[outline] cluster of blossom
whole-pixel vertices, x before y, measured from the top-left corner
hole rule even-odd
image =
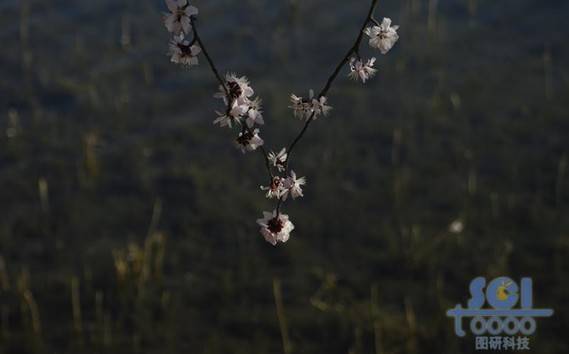
[[[170,12],[164,14],[164,23],[167,29],[173,36],[169,44],[169,49],[168,53],[173,63],[185,65],[189,67],[199,64],[198,56],[202,49],[195,43],[195,37],[191,42],[185,38],[189,36],[192,30],[192,19],[198,14],[198,10],[195,6],[190,6],[187,0],[166,0],[167,7]]]
[[[262,146],[265,142],[260,137],[258,128],[252,129],[257,125],[263,125],[264,123],[262,108],[261,106],[262,102],[260,98],[253,98],[254,91],[246,77],[239,77],[234,74],[227,74],[223,85],[220,85],[219,92],[213,96],[217,98],[222,99],[225,105],[225,112],[216,112],[218,116],[213,123],[217,124],[221,127],[227,127],[231,128],[235,125],[241,127],[241,131],[235,141],[238,148],[244,153],[253,151]]]
[[[306,178],[304,177],[297,178],[296,174],[292,169],[288,177],[275,176],[271,178],[271,182],[269,186],[260,186],[261,190],[266,191],[266,197],[269,199],[277,198],[275,199],[282,199],[283,202],[287,200],[289,193],[294,200],[299,197],[303,197],[302,186],[306,184]]]
[[[317,119],[321,115],[326,116],[332,109],[332,107],[327,105],[327,97],[323,96],[316,98],[312,89],[309,91],[309,95],[308,100],[291,93],[291,99],[292,105],[288,107],[293,110],[294,116],[304,120]]]
[[[266,241],[274,245],[278,242],[285,242],[289,239],[290,233],[294,227],[287,214],[282,214],[278,209],[271,213],[267,212],[263,212],[264,217],[256,221],[261,227],[260,231]],[[304,196],[302,188],[306,183],[306,177],[298,177],[292,169],[287,177],[279,176],[272,176],[270,186],[261,186],[261,190],[266,191],[266,197],[269,199],[277,199],[283,202],[287,199],[289,195],[294,199]],[[284,171],[283,167],[286,162],[287,155],[285,147],[277,154],[271,151],[270,156],[271,165],[280,171]]]
[[[299,136],[289,148],[282,148],[278,153],[272,152],[266,153],[263,147],[264,141],[260,136],[259,126],[264,124],[261,98],[254,97],[254,91],[247,78],[232,74],[228,74],[222,79],[204,48],[193,22],[198,14],[198,9],[190,5],[187,0],[165,0],[169,12],[164,15],[165,27],[173,34],[168,53],[172,62],[190,67],[199,64],[198,56],[202,51],[220,84],[219,91],[214,97],[221,99],[225,106],[222,112],[216,111],[218,117],[212,122],[222,127],[238,127],[240,130],[235,141],[236,146],[244,153],[259,149],[264,155],[270,177],[270,185],[261,187],[268,199],[278,199],[277,208],[271,212],[263,212],[263,218],[257,220],[261,233],[267,241],[273,245],[288,241],[294,225],[286,214],[281,213],[280,206],[290,195],[293,200],[303,196],[303,187],[306,183],[306,177],[298,177],[293,170],[288,170],[290,153],[296,142],[301,138],[309,123],[319,117],[328,115],[332,109],[325,94],[339,72],[340,65],[330,79],[326,88],[317,96],[311,89],[307,99],[294,94],[290,95],[292,115],[305,121],[305,125]],[[366,60],[360,58],[359,47],[364,33],[369,37],[369,45],[385,54],[391,49],[399,38],[397,32],[398,26],[391,26],[391,20],[385,17],[381,24],[368,16],[364,25],[363,31],[341,65],[348,63],[350,71],[348,75],[351,79],[360,80],[364,83],[374,76],[378,70],[374,68],[376,57]],[[186,39],[192,31],[194,38],[190,41]],[[378,0],[372,0],[372,11]],[[375,25],[369,27],[364,27],[371,22]]]
[[[364,32],[369,38],[369,44],[371,47],[379,50],[381,54],[387,54],[395,44],[399,38],[397,31],[400,26],[391,26],[392,20],[384,17],[381,24],[372,19],[375,25],[370,27],[365,28]],[[349,62],[350,72],[348,75],[351,79],[360,80],[364,83],[374,76],[378,72],[374,67],[376,60],[375,56],[367,60],[360,59],[358,52],[356,51],[357,57],[352,57]]]

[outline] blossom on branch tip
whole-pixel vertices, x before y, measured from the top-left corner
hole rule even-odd
[[[191,17],[198,15],[198,8],[189,5],[187,0],[165,0],[166,4],[170,12],[164,15],[164,23],[168,31],[173,33],[177,35],[183,32],[186,34],[190,33],[191,27]]]
[[[276,167],[277,168],[279,172],[283,172],[285,168],[285,165],[288,155],[286,151],[286,148],[284,148],[279,151],[279,153],[275,153],[271,151],[268,155],[268,159],[272,166]]]
[[[372,26],[365,29],[364,32],[366,35],[370,37],[369,44],[371,47],[379,49],[382,54],[385,54],[392,48],[399,38],[399,36],[396,31],[398,30],[399,26],[391,26],[392,20],[388,18],[383,18],[382,23],[378,26]]]
[[[198,45],[190,44],[190,42],[184,39],[184,34],[180,33],[182,34],[174,36],[170,42],[168,55],[171,57],[171,62],[186,65],[190,67],[200,64],[197,57],[201,51],[201,49]]]
[[[356,80],[360,79],[364,83],[376,74],[377,69],[373,68],[375,63],[376,59],[375,57],[368,60],[364,63],[362,59],[351,58],[350,63],[350,68],[351,72],[348,76],[352,79]]]
[[[236,140],[237,147],[240,148],[243,153],[245,153],[249,151],[253,151],[264,144],[264,140],[259,137],[259,129],[251,130],[246,129],[241,132]]]
[[[283,200],[286,200],[289,192],[293,199],[299,198],[297,197],[303,197],[302,186],[306,184],[306,178],[304,177],[297,178],[295,171],[291,171],[290,176],[286,178],[283,184],[286,191],[283,195]]]
[[[276,210],[271,213],[269,212],[263,212],[263,218],[256,221],[261,226],[260,233],[262,234],[266,241],[270,243],[274,246],[279,242],[287,242],[294,227],[293,223],[289,219],[288,215],[277,213]]]

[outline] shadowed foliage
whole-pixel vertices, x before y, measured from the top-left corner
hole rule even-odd
[[[161,0],[120,1],[6,0],[0,2],[0,271],[0,353],[458,353],[475,351],[473,337],[457,338],[445,311],[458,303],[466,305],[469,281],[476,276],[533,276],[535,306],[554,308],[554,317],[540,320],[530,345],[536,353],[567,353],[569,287],[564,285],[569,275],[569,55],[566,1],[509,0],[381,1],[375,15],[392,17],[402,37],[388,56],[377,55],[378,76],[364,85],[346,79],[347,68],[328,94],[333,113],[316,121],[296,149],[293,170],[308,178],[304,199],[283,205],[296,227],[289,242],[274,248],[263,240],[254,221],[272,207],[258,187],[266,182],[263,161],[256,155],[242,155],[232,144],[236,132],[212,126],[219,103],[212,96],[218,87],[204,63],[189,70],[170,64],[166,54],[168,36],[160,20]],[[303,124],[288,110],[290,92],[305,95],[309,88],[318,89],[353,42],[369,1],[200,0],[200,33],[221,70],[248,76],[265,106],[264,138],[276,152],[293,138]]]

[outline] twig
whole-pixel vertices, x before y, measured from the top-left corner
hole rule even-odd
[[[356,39],[353,45],[337,66],[332,74],[327,81],[324,87],[319,94],[318,97],[326,96],[331,88],[333,83],[339,74],[341,70],[348,62],[353,54],[358,52],[363,38],[364,31],[368,23],[373,20],[373,13],[376,6],[377,6],[378,0],[372,0],[372,2],[368,14]],[[298,135],[293,141],[287,150],[288,156],[286,166],[288,167],[292,151],[296,145],[301,139],[313,120],[314,112],[313,112]]]
[[[196,19],[192,19],[192,31],[194,36],[194,40],[198,43],[209,65],[217,80],[223,89],[225,93],[227,100],[227,109],[230,109],[232,100],[228,89],[225,81],[220,74],[199,35],[196,24]],[[271,170],[268,154],[263,146],[259,146],[259,150],[262,154],[264,158],[268,174],[272,181],[273,176],[272,169]],[[245,124],[242,126],[247,130],[249,134],[253,135],[252,129]]]
[[[374,11],[379,0],[372,0],[368,13],[356,38],[354,43],[336,67],[317,97],[319,98],[327,95],[336,79],[344,66],[348,63],[352,55],[357,54],[359,58],[359,50],[363,37],[365,29],[369,22],[379,25],[373,16]],[[204,44],[199,35],[196,24],[196,19],[192,17],[192,31],[194,36],[194,40],[198,43],[213,73],[225,92],[227,98],[228,110],[230,109],[232,101],[228,87],[216,67]],[[315,111],[313,111],[300,131],[288,147],[287,152],[288,156],[285,162],[285,171],[289,171],[289,164],[292,152],[296,146],[303,137],[308,129],[315,115]],[[274,176],[267,153],[264,147],[260,145],[259,150],[265,159],[265,163],[271,182]],[[252,130],[246,123],[241,125],[249,134],[254,135]],[[283,202],[283,198],[279,198],[276,209],[278,215],[280,212],[280,207]]]
[[[341,70],[348,62],[353,54],[358,53],[363,37],[365,28],[370,21],[377,23],[373,16],[374,11],[379,0],[372,0],[366,19],[365,19],[354,43],[347,53],[336,67],[332,74],[328,79],[324,87],[319,93],[318,98],[327,95]],[[308,118],[302,129],[289,146],[287,150],[288,155],[285,164],[285,168],[288,172],[289,163],[291,159],[292,151],[303,137],[314,118],[315,113],[314,110]],[[280,207],[283,201],[282,198],[278,201],[276,209],[279,215]]]
[[[192,19],[192,29],[194,38],[198,43],[200,47],[202,52],[206,58],[207,61],[216,78],[220,84],[223,88],[229,101],[230,97],[229,91],[225,83],[215,65],[200,37],[198,33],[196,23],[196,19]]]

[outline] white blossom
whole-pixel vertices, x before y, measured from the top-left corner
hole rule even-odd
[[[222,99],[227,106],[228,102],[228,94],[231,102],[236,102],[241,105],[250,103],[250,97],[254,95],[254,90],[252,89],[248,80],[245,76],[239,77],[234,74],[227,74],[226,76],[225,85],[228,92],[226,92],[225,88],[220,85],[219,92],[214,95],[214,97]]]
[[[247,105],[241,104],[241,105],[236,102],[234,102],[231,109],[229,111],[229,115],[235,119],[236,120],[241,121],[241,116],[242,116],[246,113],[249,108]]]
[[[219,116],[214,122],[214,124],[218,123],[222,126],[227,126],[231,127],[234,121],[242,122],[244,121],[248,128],[253,128],[255,124],[260,125],[264,124],[262,105],[262,101],[259,97],[253,98],[254,92],[246,76],[240,77],[234,74],[227,74],[225,78],[224,84],[219,86],[219,91],[213,95],[216,98],[222,99],[225,104],[228,108],[225,114],[218,114]]]
[[[291,101],[292,105],[288,107],[292,109],[293,109],[293,113],[295,117],[298,117],[302,119],[306,119],[306,116],[309,110],[308,106],[302,97],[296,96],[295,94],[291,94]]]
[[[332,110],[331,106],[327,105],[327,97],[323,96],[318,97],[320,98],[315,98],[312,90],[310,92],[310,96],[312,100],[312,105],[311,109],[314,113],[312,119],[317,119],[319,115],[323,115],[325,116]]]
[[[169,54],[171,58],[171,62],[186,65],[191,67],[199,64],[197,56],[201,52],[201,48],[197,45],[190,45],[190,42],[184,39],[184,34],[182,33],[179,35],[175,35],[170,42],[168,56]]]
[[[280,172],[284,171],[285,167],[285,165],[288,155],[286,151],[286,148],[282,148],[277,154],[272,151],[268,154],[268,158],[271,165],[277,168]]]
[[[292,105],[288,107],[293,109],[294,116],[303,119],[317,119],[319,115],[327,115],[332,108],[332,107],[327,105],[327,99],[324,95],[317,98],[314,95],[314,91],[310,89],[309,94],[309,98],[305,99],[294,94],[291,94],[291,101]]]
[[[306,184],[306,178],[304,177],[297,178],[295,171],[291,171],[290,176],[286,178],[283,184],[285,189],[286,189],[286,193],[282,197],[286,200],[289,192],[294,200],[299,197],[303,197],[302,186]]]
[[[392,48],[399,38],[399,36],[396,31],[398,30],[399,26],[391,26],[392,21],[388,18],[383,18],[382,23],[378,26],[372,26],[365,29],[364,33],[370,37],[369,42],[369,46],[379,49],[382,54],[385,54]]]
[[[191,27],[191,17],[198,15],[198,8],[189,5],[187,0],[165,0],[166,4],[170,12],[164,14],[164,23],[169,32],[171,32],[177,35],[183,32],[187,34],[190,33]]]
[[[274,246],[279,242],[287,242],[290,236],[290,234],[293,230],[294,226],[287,215],[279,213],[278,214],[276,210],[271,213],[269,212],[263,212],[263,218],[256,221],[261,226],[260,233],[262,234],[266,241],[270,243]]]
[[[235,120],[236,119],[226,113],[222,113],[216,110],[216,114],[219,116],[214,120],[213,124],[219,124],[220,127],[224,127],[226,126],[232,129],[232,125]]]
[[[269,200],[274,198],[278,199],[282,197],[287,191],[284,185],[284,179],[278,176],[274,176],[271,181],[271,183],[269,187],[261,186],[260,189],[264,191],[267,191],[266,196]]]
[[[263,145],[264,143],[263,139],[260,138],[259,133],[259,129],[252,130],[254,131],[249,130],[245,130],[239,133],[237,140],[236,138],[236,143],[243,153],[256,150],[258,147]]]
[[[226,111],[228,112],[223,113],[216,111],[218,118],[214,120],[213,124],[219,124],[220,127],[226,127],[232,128],[232,124],[235,122],[241,122],[241,117],[248,111],[248,106],[243,105],[239,105],[234,101],[231,108]]]
[[[228,105],[227,95],[223,86],[220,85],[219,88],[218,92],[215,93],[213,97],[215,98],[222,99],[225,105]]]
[[[249,102],[249,106],[247,112],[246,124],[251,128],[255,125],[253,124],[264,125],[263,113],[261,108],[262,100],[258,97]]]
[[[350,65],[350,69],[351,71],[349,75],[350,78],[356,80],[360,79],[364,83],[376,74],[377,69],[373,68],[375,63],[376,59],[375,57],[368,60],[364,63],[362,59],[351,58]]]

